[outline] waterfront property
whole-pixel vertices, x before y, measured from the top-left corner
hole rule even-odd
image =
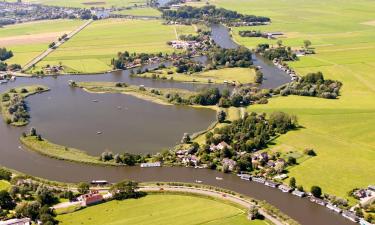
[[[102,195],[97,191],[91,191],[90,193],[82,195],[77,198],[81,203],[82,206],[87,206],[96,204],[100,203],[104,201],[103,195]]]

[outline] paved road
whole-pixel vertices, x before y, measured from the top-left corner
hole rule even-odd
[[[34,65],[36,65],[36,64],[47,56],[60,46],[71,38],[75,35],[81,31],[86,27],[93,22],[93,20],[89,20],[86,22],[81,26],[75,30],[68,34],[66,40],[63,40],[56,42],[56,44],[54,48],[49,48],[45,51],[33,59],[29,62],[23,67],[23,71],[27,71],[29,69]]]

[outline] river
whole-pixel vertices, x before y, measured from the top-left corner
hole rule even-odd
[[[202,86],[197,84],[180,83],[169,81],[159,81],[128,77],[128,71],[120,71],[101,75],[89,75],[50,77],[41,79],[37,78],[18,78],[16,82],[11,82],[0,86],[0,92],[19,85],[42,84],[49,86],[51,91],[39,95],[31,96],[27,100],[31,110],[31,122],[29,127],[23,128],[16,128],[8,126],[4,123],[0,122],[0,165],[32,175],[52,180],[67,182],[74,182],[104,179],[114,182],[124,179],[131,179],[139,181],[162,181],[193,182],[197,180],[202,180],[204,184],[212,185],[232,190],[270,203],[301,223],[308,225],[320,225],[353,224],[339,215],[308,201],[256,183],[242,180],[235,175],[204,169],[199,169],[176,167],[148,168],[130,167],[104,167],[87,165],[57,160],[42,156],[21,147],[18,139],[23,131],[27,130],[31,126],[35,126],[46,138],[50,138],[54,142],[75,147],[82,147],[92,153],[100,152],[105,148],[116,151],[131,151],[135,143],[139,143],[137,151],[146,152],[152,152],[162,146],[166,147],[178,141],[182,133],[188,131],[195,131],[206,128],[215,118],[214,112],[210,110],[194,109],[182,106],[162,106],[129,96],[116,94],[94,94],[86,93],[79,89],[72,89],[67,84],[68,80],[72,79],[76,81],[102,81],[123,82],[159,88],[166,87],[182,88],[194,90]],[[271,87],[282,81],[289,82],[282,74],[272,72],[275,68],[270,68],[269,73],[265,73],[266,79],[264,85]],[[104,132],[102,136],[95,134],[99,130]],[[224,177],[220,182],[215,177]],[[117,106],[121,106],[123,110],[119,110]],[[93,99],[99,100],[94,104]]]

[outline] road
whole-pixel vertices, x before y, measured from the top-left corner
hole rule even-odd
[[[35,65],[59,47],[71,38],[77,34],[94,21],[90,19],[78,28],[67,35],[67,38],[57,42],[53,48],[49,48],[45,51],[36,57],[34,58],[23,67],[23,71],[26,71]]]

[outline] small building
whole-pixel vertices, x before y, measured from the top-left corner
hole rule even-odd
[[[327,208],[338,213],[341,213],[342,211],[343,210],[338,207],[330,203],[329,202],[326,206]]]
[[[29,218],[23,218],[19,219],[12,219],[4,221],[0,221],[0,225],[31,225],[31,219]]]
[[[250,181],[251,177],[251,175],[247,174],[241,174],[240,177],[240,179]]]
[[[362,218],[359,220],[359,224],[362,225],[374,225],[372,223],[368,222]]]
[[[211,144],[210,149],[210,151],[214,152],[218,150],[221,150],[225,148],[232,149],[230,148],[232,147],[225,142],[224,141],[220,142],[218,145]]]
[[[342,212],[342,216],[356,223],[359,221],[359,218],[352,212],[346,210]]]
[[[263,183],[264,184],[265,183],[265,179],[261,177],[252,177],[252,181],[254,181],[259,183]]]
[[[265,183],[265,187],[266,186],[274,188],[276,188],[279,184],[275,182],[267,180],[268,181],[265,181],[264,185]]]
[[[85,194],[78,197],[78,201],[80,201],[82,206],[87,206],[100,203],[100,202],[104,201],[104,199],[102,195],[97,191],[92,191],[88,194]]]
[[[310,201],[320,205],[325,206],[327,203],[323,200],[312,196],[311,198],[310,196]]]
[[[286,185],[282,184],[278,186],[278,190],[279,188],[282,192],[287,193],[291,193],[289,192],[293,191],[293,188],[290,187]]]
[[[161,162],[154,162],[152,163],[141,163],[140,167],[144,168],[153,167],[161,167]]]
[[[302,191],[300,191],[296,189],[297,190],[295,190],[291,193],[294,195],[302,198],[302,197],[306,196],[306,193]]]
[[[107,185],[108,183],[108,181],[106,180],[92,180],[90,183],[93,185]]]

